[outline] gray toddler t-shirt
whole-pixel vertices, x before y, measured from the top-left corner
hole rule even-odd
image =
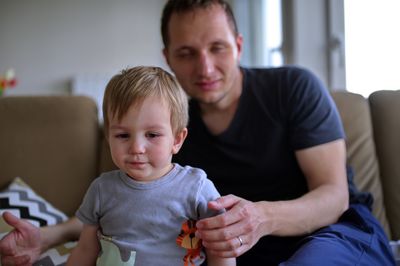
[[[101,245],[103,249],[108,245],[103,241],[108,241],[116,245],[120,252],[121,262],[112,265],[128,265],[123,262],[134,261],[134,266],[147,265],[183,265],[184,259],[192,262],[196,265],[200,265],[205,259],[204,252],[196,248],[198,244],[198,239],[194,238],[194,221],[219,214],[207,208],[208,201],[214,200],[220,196],[212,182],[206,176],[203,170],[187,166],[183,167],[175,163],[173,168],[168,174],[157,180],[147,183],[141,183],[134,180],[119,170],[108,172],[103,174],[92,182],[76,215],[84,224],[96,225],[100,227],[100,235]]]

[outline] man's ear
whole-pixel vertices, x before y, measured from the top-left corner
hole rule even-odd
[[[185,139],[186,139],[188,132],[187,128],[185,128],[179,132],[175,135],[174,144],[172,150],[172,154],[174,154],[178,153],[180,149],[183,144]]]
[[[238,59],[240,60],[242,54],[243,44],[243,36],[240,34],[239,33],[236,37],[236,43],[238,54]]]
[[[169,65],[168,55],[168,51],[167,48],[164,47],[162,51],[164,58],[167,64]]]

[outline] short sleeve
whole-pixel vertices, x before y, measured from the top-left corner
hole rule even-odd
[[[223,212],[208,209],[208,202],[211,201],[215,200],[221,196],[215,187],[212,181],[206,178],[205,177],[204,181],[198,192],[197,199],[197,210],[199,218],[200,219],[201,219],[214,216],[219,214]]]
[[[89,187],[79,208],[76,213],[76,215],[84,224],[97,225],[100,217],[100,208],[99,185],[100,178],[94,180]]]
[[[345,136],[341,120],[335,104],[327,89],[315,75],[305,69],[295,68],[288,73],[287,80],[288,84],[286,94],[287,99],[286,106],[290,136],[290,141],[294,150],[302,149],[322,144],[339,139],[344,138]]]

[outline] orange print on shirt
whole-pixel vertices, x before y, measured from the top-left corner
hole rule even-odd
[[[184,263],[184,266],[195,266],[193,259],[200,257],[200,253],[202,248],[201,240],[194,236],[197,229],[195,223],[196,225],[196,220],[187,220],[182,224],[181,231],[179,235],[176,240],[176,243],[180,246],[186,249],[187,249],[187,253],[183,259]]]

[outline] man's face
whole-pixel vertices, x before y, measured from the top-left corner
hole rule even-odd
[[[165,57],[170,67],[175,74],[181,85],[190,97],[197,99],[200,103],[207,104],[218,105],[224,102],[229,105],[231,97],[228,96],[236,89],[240,90],[241,86],[240,71],[238,66],[241,51],[242,37],[234,34],[223,9],[219,5],[214,5],[206,9],[197,9],[193,12],[179,13],[173,13],[168,26],[169,44],[164,50]]]

